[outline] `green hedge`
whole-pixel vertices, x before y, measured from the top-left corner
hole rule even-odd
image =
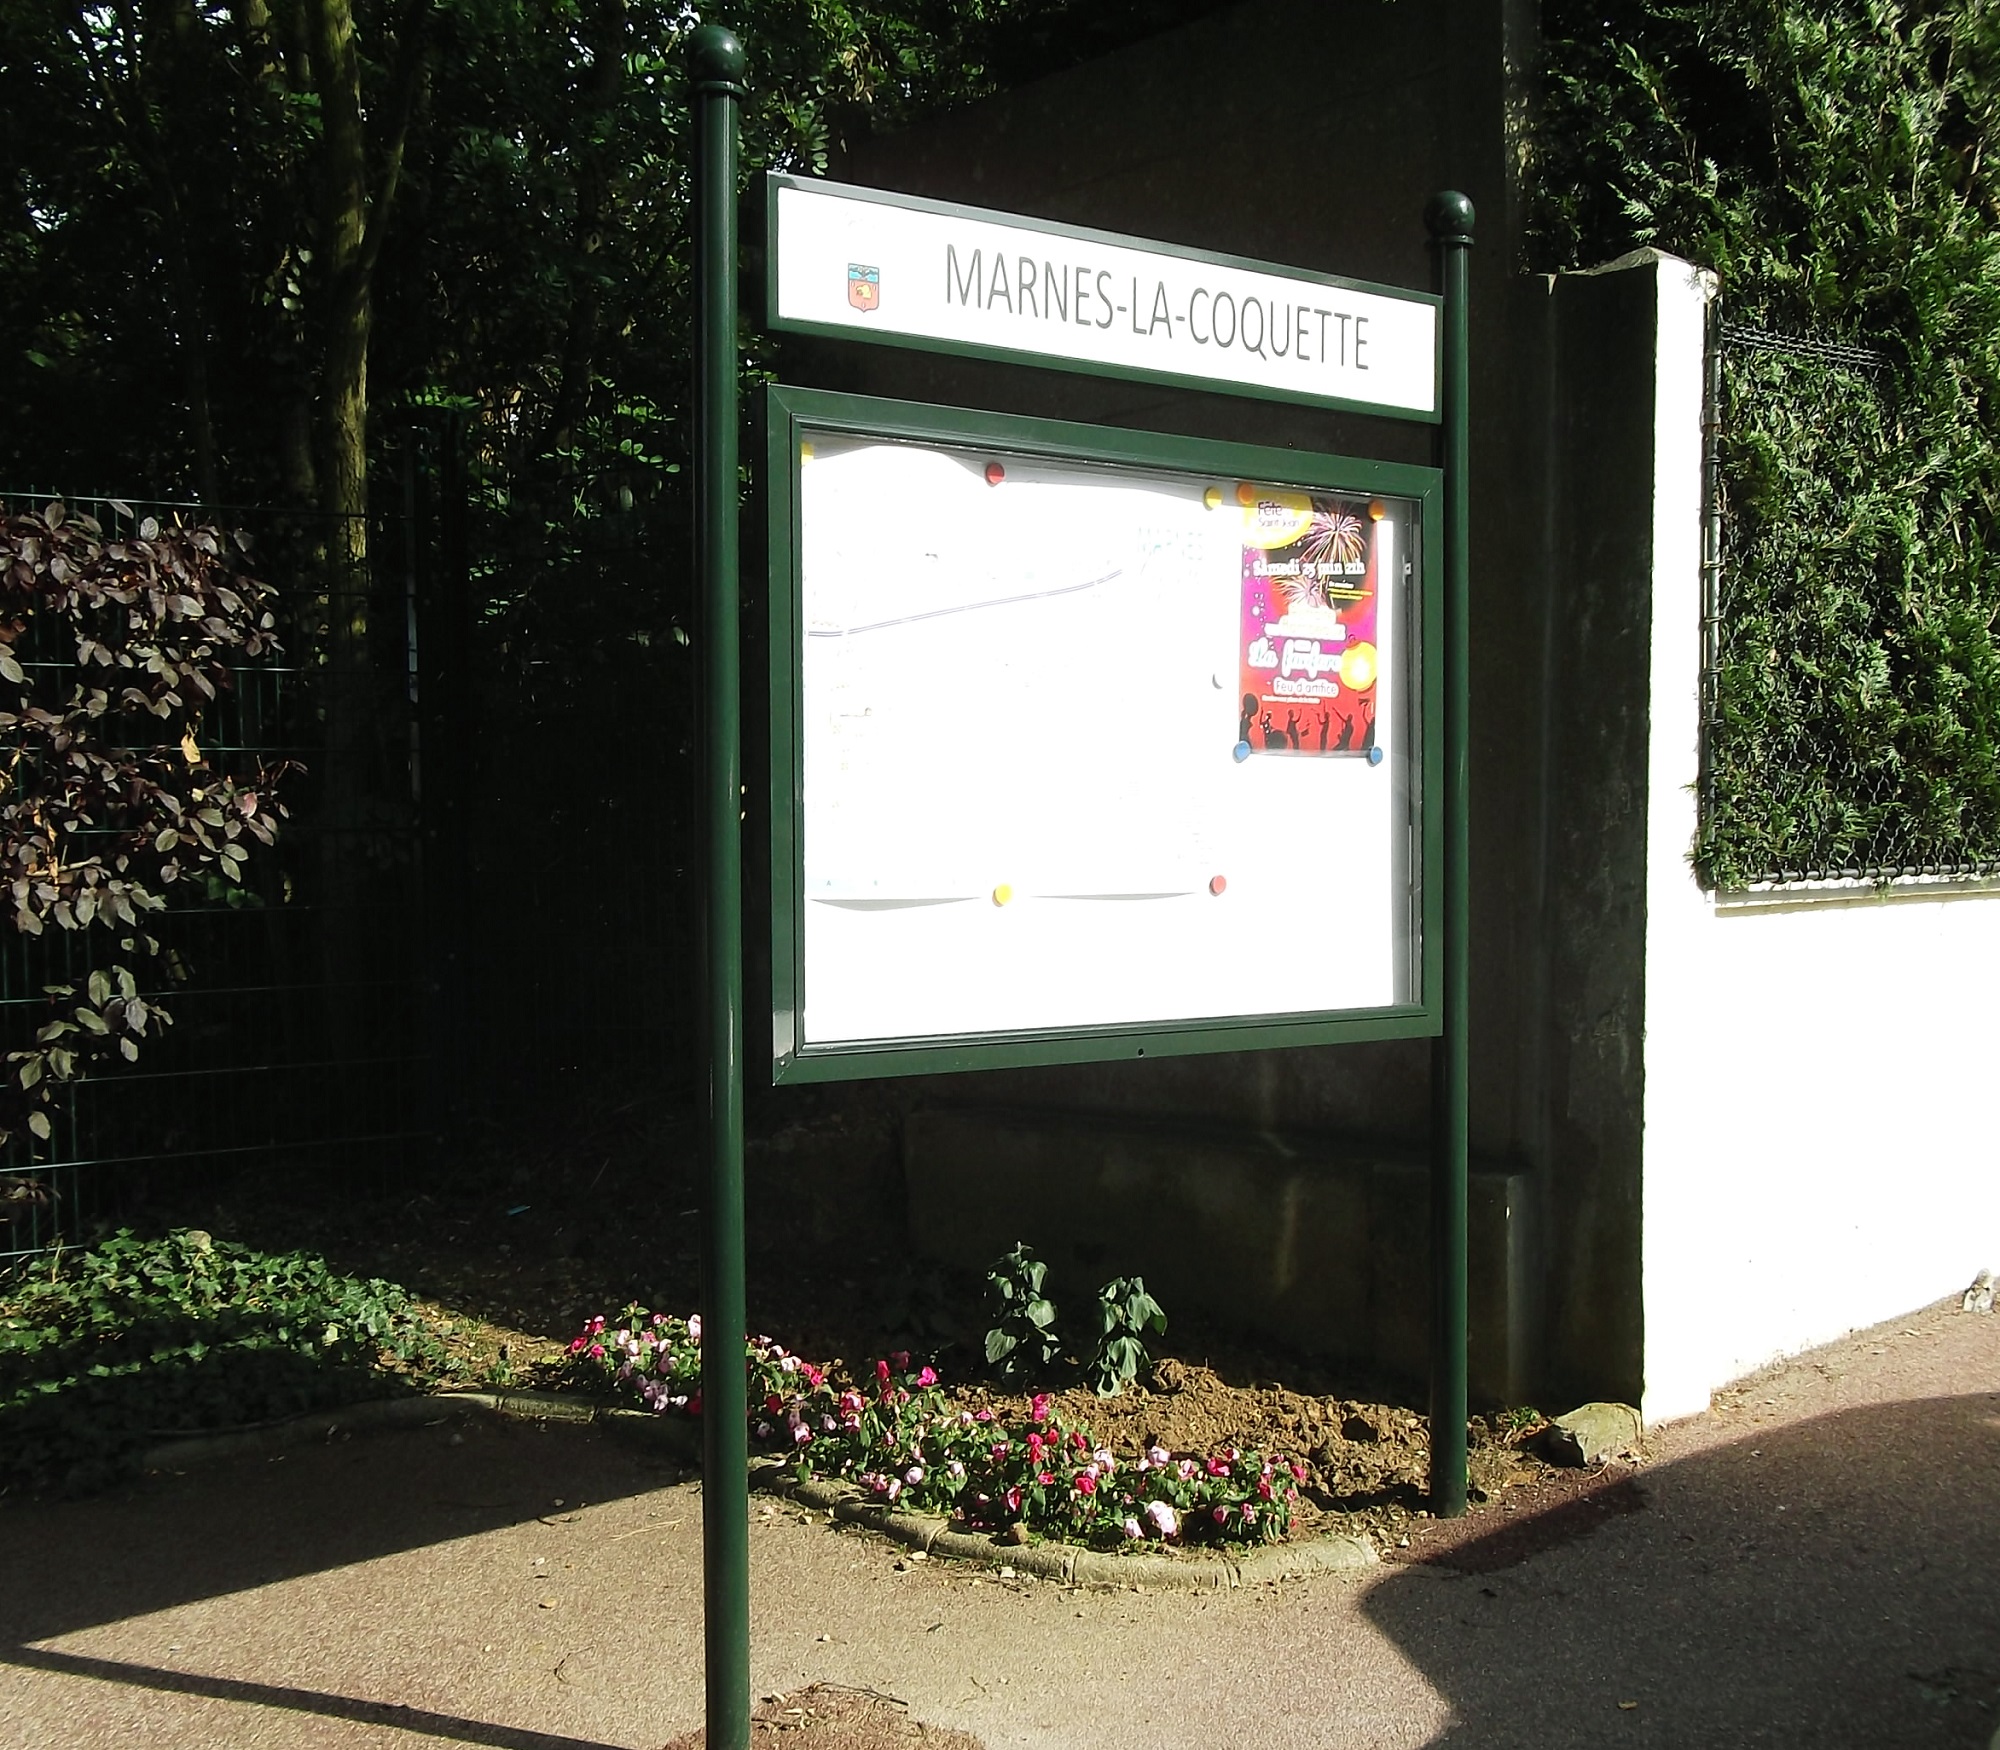
[[[2000,587],[1988,565],[2000,478],[1993,431],[2000,371],[2000,12],[1987,1],[1705,0],[1548,1],[1529,265],[1559,271],[1651,243],[1717,270],[1729,323],[1871,349],[1885,364],[1873,372],[1842,356],[1728,345],[1720,411],[1725,538],[1708,754],[1710,782],[1695,866],[1714,885],[1824,874],[1887,875],[1899,869],[1984,867],[2000,861]]]

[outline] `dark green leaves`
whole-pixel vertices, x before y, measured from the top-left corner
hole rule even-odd
[[[1055,1331],[1056,1307],[1041,1291],[1047,1267],[1020,1242],[996,1262],[986,1275],[995,1322],[985,1335],[985,1358],[1006,1380],[1032,1378],[1048,1367],[1060,1352],[1061,1345]]]
[[[1089,1370],[1094,1388],[1101,1398],[1116,1395],[1145,1369],[1150,1359],[1142,1338],[1147,1330],[1162,1334],[1168,1326],[1163,1308],[1145,1289],[1142,1277],[1116,1278],[1099,1290],[1099,1335]]]

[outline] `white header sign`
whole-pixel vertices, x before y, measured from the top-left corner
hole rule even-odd
[[[1173,246],[837,184],[772,176],[770,326],[1030,361],[1107,374],[1134,374],[1290,400],[1343,405],[1428,420],[1438,417],[1438,304],[1428,296],[1182,250]]]

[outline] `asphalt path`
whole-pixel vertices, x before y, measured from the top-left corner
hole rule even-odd
[[[1656,1431],[1624,1512],[1591,1517],[1587,1536],[1553,1525],[1536,1553],[1475,1539],[1456,1558],[1469,1572],[1407,1565],[1216,1595],[1078,1591],[930,1562],[777,1501],[753,1501],[753,1681],[761,1694],[827,1682],[897,1698],[912,1719],[963,1729],[991,1747],[1241,1747],[1785,1746],[1989,1750],[2000,1727],[2000,1319],[1938,1307],[1806,1356],[1721,1395],[1709,1414]],[[0,1505],[0,1745],[23,1748],[487,1745],[507,1750],[653,1750],[701,1720],[700,1488],[645,1448],[593,1430],[451,1419],[155,1475],[88,1502]]]

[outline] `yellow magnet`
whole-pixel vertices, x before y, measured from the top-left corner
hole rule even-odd
[[[1006,906],[1014,896],[1011,885],[1003,883],[996,886],[992,892],[993,903],[997,906]]]
[[[1213,510],[1219,508],[1223,502],[1223,495],[1219,487],[1210,486],[1203,492],[1202,501],[1206,509]]]
[[[802,462],[810,462],[814,456],[814,446],[810,441],[800,443],[800,457]]]

